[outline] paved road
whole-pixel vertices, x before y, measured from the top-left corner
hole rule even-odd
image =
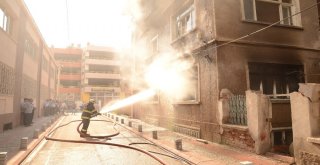
[[[50,141],[45,140],[22,164],[32,164],[39,165],[37,164],[54,165],[68,165],[73,164],[82,165],[91,164],[89,165],[110,164],[138,164],[140,165],[161,164],[149,156],[143,153],[134,150],[113,146],[94,144],[84,144]],[[149,143],[148,141],[136,135],[119,125],[115,125],[111,122],[92,121],[90,125],[89,130],[91,135],[111,134],[115,133],[117,129],[121,134],[111,138],[111,140],[86,138],[80,138],[76,130],[77,127],[80,122],[73,122],[56,130],[52,136],[54,138],[73,140],[80,140],[98,142],[107,142],[128,145],[131,143]],[[186,163],[170,157],[172,154],[162,150],[156,146],[148,144],[137,144],[132,146],[149,151],[156,152],[156,156],[163,160],[166,164],[175,165],[186,164]],[[70,115],[62,118],[59,125],[62,125],[74,120],[79,120],[80,117],[78,113],[76,116]],[[107,118],[103,116],[95,119],[101,119],[106,120]]]

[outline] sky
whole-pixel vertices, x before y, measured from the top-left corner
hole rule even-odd
[[[131,46],[131,35],[132,27],[130,22],[131,18],[126,10],[129,6],[129,0],[24,0],[38,27],[48,46],[53,46],[57,48],[63,48],[71,45],[71,44],[84,46],[88,43],[99,46],[110,46],[120,48],[127,48]]]

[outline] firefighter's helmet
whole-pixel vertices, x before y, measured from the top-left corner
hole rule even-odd
[[[89,102],[94,103],[95,103],[95,100],[94,99],[90,99]]]

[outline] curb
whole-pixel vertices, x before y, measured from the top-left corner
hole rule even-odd
[[[54,123],[49,126],[45,131],[41,133],[37,139],[33,139],[28,145],[26,150],[21,150],[10,159],[7,162],[8,165],[12,165],[21,164],[29,155],[40,143],[40,142],[44,140],[46,134],[52,130],[59,120],[61,116],[59,116]]]

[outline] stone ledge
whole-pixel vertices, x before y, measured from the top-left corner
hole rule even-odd
[[[320,137],[307,137],[307,142],[312,143],[320,144]]]
[[[224,128],[231,128],[240,130],[244,131],[248,131],[248,127],[246,126],[239,125],[225,124],[220,125]]]

